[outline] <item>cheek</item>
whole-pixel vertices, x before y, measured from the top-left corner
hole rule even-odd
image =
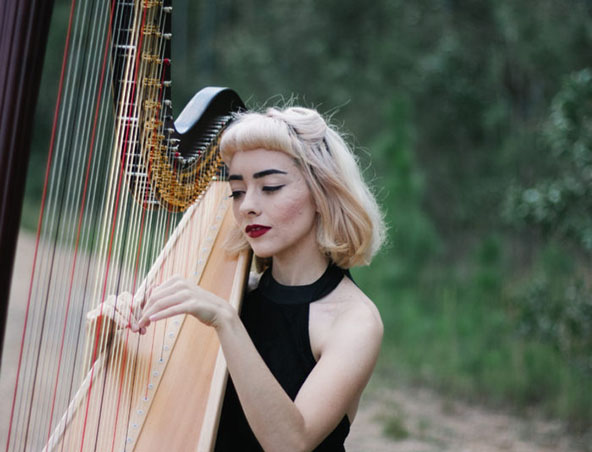
[[[238,202],[236,202],[233,200],[231,200],[231,207],[233,214],[234,217],[238,224],[239,220],[239,207]]]
[[[285,222],[292,223],[310,222],[311,217],[314,217],[315,210],[309,197],[298,196],[285,203],[283,206],[279,206],[276,211]]]
[[[241,221],[238,206],[239,208],[238,203],[231,200],[231,204],[232,203],[230,207],[232,210],[234,220],[236,225],[239,227],[241,226]]]

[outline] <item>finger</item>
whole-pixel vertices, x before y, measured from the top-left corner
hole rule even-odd
[[[93,309],[87,313],[87,319],[90,320],[102,315],[107,305],[108,306],[113,306],[113,305],[115,298],[114,296],[109,296],[104,302],[100,303]]]
[[[110,296],[96,308],[87,314],[87,319],[91,322],[101,317],[105,317],[114,322],[117,328],[125,328],[130,326],[137,322],[135,311],[138,311],[137,306],[134,310],[134,297],[128,292],[123,292],[117,296],[113,295]]]
[[[148,298],[148,305],[153,304],[153,300],[157,300],[162,298],[179,292],[185,290],[195,287],[192,283],[181,277],[176,275],[161,284],[151,287],[150,292]]]
[[[113,306],[103,304],[94,310],[87,313],[87,319],[90,323],[95,322],[99,319],[103,319],[108,320],[113,322],[117,327],[122,328],[126,326],[127,322],[121,314],[115,310]]]
[[[150,317],[161,310],[166,309],[174,305],[179,304],[183,301],[183,296],[177,292],[173,294],[165,296],[157,300],[153,301],[151,299],[151,303],[148,308],[144,310],[140,319],[138,323],[141,326],[143,326],[150,323]]]
[[[144,310],[138,324],[141,328],[150,325],[151,318],[154,314],[170,307],[176,305],[183,303],[188,298],[186,291],[178,291],[168,295],[167,295],[157,300],[149,299],[150,304],[148,308]]]
[[[149,320],[152,322],[156,322],[156,321],[172,317],[178,315],[186,313],[187,309],[186,302],[181,304],[176,304],[164,309],[158,311],[151,315],[150,314]]]
[[[157,298],[157,299],[171,294],[179,290],[186,285],[186,281],[178,276],[175,276],[162,283],[151,287],[150,294],[148,298],[150,303],[150,299]]]
[[[127,327],[132,325],[137,322],[141,310],[140,307],[140,303],[130,292],[123,292],[116,296],[112,295],[111,294],[103,304],[103,306],[110,306],[121,316],[119,324],[123,327]]]
[[[93,319],[87,324],[87,332],[90,336],[93,342],[97,341],[97,343],[105,343],[107,339],[111,337],[114,332],[118,327],[116,323],[112,318],[104,316],[100,316]]]
[[[113,305],[113,309],[115,313],[118,324],[122,327],[129,327],[135,320],[135,315],[134,311],[133,298],[129,292],[122,292],[116,299]]]
[[[107,304],[113,307],[111,308],[120,316],[125,319],[129,318],[131,307],[132,309],[132,304],[128,296],[127,297],[125,292],[115,297],[113,302]]]
[[[151,286],[148,284],[143,286],[142,286],[141,290],[139,290],[135,293],[134,298],[134,303],[140,312],[141,311],[146,303]]]
[[[148,286],[141,293],[137,293],[134,297],[134,301],[133,314],[131,324],[131,328],[133,332],[139,332],[143,334],[139,325],[141,319],[145,310],[149,305],[149,301],[152,291],[152,287]]]
[[[141,313],[139,303],[131,294],[127,292],[123,294],[126,296],[122,299],[120,308],[118,306],[118,310],[126,319],[126,323],[130,328],[134,326],[137,322]]]
[[[140,320],[145,312],[159,299],[163,296],[168,295],[167,289],[168,285],[167,282],[155,285],[149,286],[146,291],[143,295],[143,299],[141,303],[142,309],[138,316]]]

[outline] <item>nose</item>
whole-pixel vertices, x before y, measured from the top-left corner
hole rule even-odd
[[[256,216],[260,214],[260,203],[258,198],[254,190],[246,190],[244,194],[240,203],[239,210],[240,215],[252,216]]]

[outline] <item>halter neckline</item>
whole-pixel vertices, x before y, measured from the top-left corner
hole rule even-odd
[[[334,290],[348,272],[331,263],[320,277],[313,283],[306,285],[289,286],[281,284],[274,279],[269,268],[263,275],[259,283],[258,288],[262,295],[277,304],[296,305],[307,304],[319,300]]]

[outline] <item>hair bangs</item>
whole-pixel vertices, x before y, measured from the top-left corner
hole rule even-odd
[[[283,121],[265,116],[261,114],[239,114],[233,122],[223,134],[220,144],[220,151],[222,158],[226,164],[229,164],[235,152],[262,149],[278,151],[294,156],[293,142],[288,125]]]

